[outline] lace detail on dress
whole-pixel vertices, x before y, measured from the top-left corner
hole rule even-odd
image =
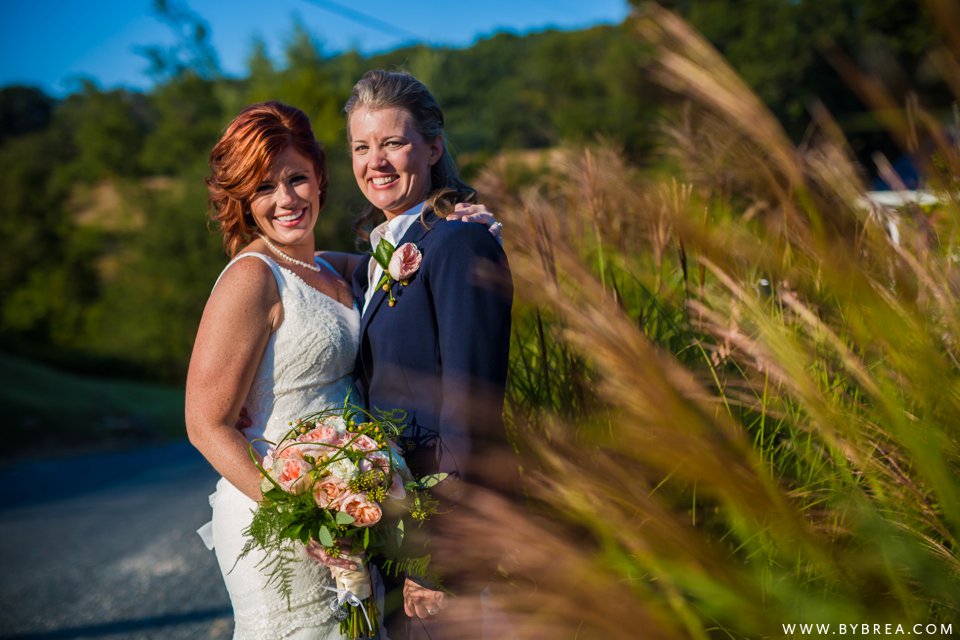
[[[236,257],[231,263],[246,257],[255,257],[265,261],[276,277],[284,310],[284,318],[279,328],[271,335],[244,405],[253,423],[244,433],[249,440],[263,438],[275,442],[287,432],[290,421],[306,413],[317,411],[342,402],[352,387],[352,376],[359,340],[359,313],[355,308],[349,309],[309,285],[293,272],[286,269],[264,254],[246,253]],[[254,443],[262,454],[268,445]]]
[[[240,594],[232,601],[235,613],[235,628],[234,637],[255,640],[269,640],[288,637],[305,628],[321,627],[330,622],[329,626],[337,630],[333,637],[339,638],[339,623],[332,619],[331,605],[337,600],[335,594],[322,588],[334,585],[327,568],[306,557],[299,568],[289,605],[281,598],[264,598],[261,589]],[[264,590],[274,590],[274,586],[262,585]]]
[[[360,317],[357,308],[348,308],[308,284],[293,272],[283,267],[267,255],[252,252],[238,255],[225,267],[224,272],[238,260],[253,257],[267,264],[275,276],[284,312],[282,324],[271,334],[244,405],[253,424],[243,432],[261,454],[270,446],[261,439],[277,442],[289,430],[291,421],[301,416],[341,404],[352,390],[352,376],[359,340]],[[263,640],[288,637],[302,630],[317,627],[311,638],[339,638],[339,624],[331,618],[330,604],[336,596],[322,587],[333,585],[329,570],[306,556],[297,569],[290,606],[274,587],[265,585],[266,578],[257,565],[262,556],[251,554],[242,560],[236,561],[245,542],[242,532],[249,524],[255,503],[222,478],[214,499],[213,537],[218,559],[233,606],[236,623],[234,639]]]

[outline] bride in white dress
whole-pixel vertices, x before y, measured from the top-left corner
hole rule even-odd
[[[324,155],[314,137],[307,116],[294,107],[272,102],[248,106],[229,125],[210,155],[211,175],[207,180],[213,220],[219,224],[231,260],[218,279],[203,312],[187,376],[185,417],[189,439],[222,476],[212,497],[213,519],[203,536],[214,547],[235,614],[234,640],[338,640],[342,637],[331,607],[336,598],[329,569],[305,553],[296,571],[290,603],[269,585],[258,565],[263,556],[253,553],[238,561],[246,540],[243,533],[260,498],[260,472],[250,459],[250,443],[260,459],[268,446],[257,439],[277,441],[287,432],[292,419],[341,404],[350,390],[359,338],[360,316],[350,287],[341,275],[353,273],[360,256],[315,252],[313,229],[326,198],[327,177]],[[457,208],[456,217],[489,225],[494,218],[480,205]],[[236,428],[242,407],[247,410],[251,425],[241,431]],[[323,558],[326,565],[353,568],[351,561]]]
[[[214,287],[203,314],[189,368],[186,391],[186,426],[191,441],[223,477],[210,501],[213,507],[212,540],[234,610],[236,639],[337,639],[341,637],[331,606],[336,597],[329,569],[305,554],[297,569],[289,606],[257,566],[262,557],[255,553],[237,560],[247,539],[242,535],[261,496],[259,471],[249,457],[250,441],[261,458],[268,445],[254,441],[260,438],[278,442],[295,418],[342,403],[351,387],[359,333],[359,315],[349,285],[314,250],[313,230],[324,201],[327,181],[324,155],[315,140],[306,115],[294,108],[274,102],[250,106],[235,118],[211,153],[208,186],[213,217],[219,222],[231,260]],[[241,432],[235,427],[242,407],[247,409],[251,424]]]

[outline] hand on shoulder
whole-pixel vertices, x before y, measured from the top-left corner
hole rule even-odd
[[[436,224],[432,232],[437,234],[435,240],[458,248],[458,250],[475,251],[484,255],[503,255],[503,248],[499,236],[492,234],[486,225],[463,221],[446,219]]]
[[[503,224],[497,220],[493,213],[488,210],[484,204],[456,203],[454,212],[444,218],[448,221],[459,221],[483,225],[494,238],[502,245],[502,230]]]

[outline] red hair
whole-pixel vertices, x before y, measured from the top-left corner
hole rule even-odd
[[[210,217],[219,225],[226,253],[232,257],[256,236],[257,229],[249,210],[250,199],[277,157],[290,147],[312,162],[319,187],[320,209],[325,204],[328,179],[324,153],[314,136],[309,119],[301,110],[278,102],[264,102],[248,106],[232,120],[210,154],[209,163],[211,175],[206,179]]]

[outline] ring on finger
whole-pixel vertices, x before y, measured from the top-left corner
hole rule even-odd
[[[428,608],[427,611],[428,615],[434,615],[438,613],[440,611],[436,608]]]

